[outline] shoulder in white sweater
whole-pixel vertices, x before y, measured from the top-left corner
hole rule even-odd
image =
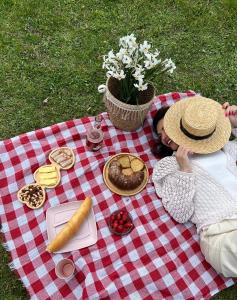
[[[208,173],[198,166],[193,164],[192,167],[192,173],[181,172],[175,157],[171,156],[172,157],[166,157],[157,162],[154,168],[152,178],[157,194],[162,200],[164,207],[173,218],[179,223],[183,223],[189,220],[196,224],[198,232],[207,225],[219,222],[224,219],[228,218],[237,213],[237,203],[226,190],[211,177]]]

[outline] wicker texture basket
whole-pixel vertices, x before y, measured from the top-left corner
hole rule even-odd
[[[103,99],[110,119],[114,126],[125,131],[134,131],[143,125],[143,123],[151,106],[155,93],[154,87],[151,85],[148,86],[148,89],[139,93],[138,102],[144,104],[138,105],[133,105],[127,104],[118,100],[119,96],[119,83],[117,79],[110,77],[107,81],[106,86],[106,90]]]

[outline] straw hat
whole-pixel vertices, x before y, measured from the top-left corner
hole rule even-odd
[[[231,132],[231,126],[229,118],[225,117],[221,104],[213,100],[199,96],[194,96],[179,101],[172,105],[165,115],[164,120],[164,128],[166,133],[176,144],[181,145],[194,152],[195,153],[205,154],[214,152],[222,148],[229,139]]]

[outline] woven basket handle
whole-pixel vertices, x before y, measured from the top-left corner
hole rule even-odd
[[[103,84],[102,84],[98,86],[98,92],[102,94],[106,92],[107,88],[107,86]]]

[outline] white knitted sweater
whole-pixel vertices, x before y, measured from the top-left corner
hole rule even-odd
[[[162,202],[164,207],[175,220],[180,223],[183,223],[189,220],[195,224],[199,233],[202,228],[208,225],[219,222],[225,219],[230,218],[237,213],[237,199],[233,199],[231,195],[214,179],[202,168],[196,164],[192,162],[192,173],[183,172],[179,170],[179,166],[174,155],[164,158],[157,162],[154,168],[152,178],[158,196],[162,198]],[[237,141],[233,141],[228,143],[224,148],[227,158],[228,169],[236,170]],[[236,179],[236,187],[237,185],[237,177]]]

